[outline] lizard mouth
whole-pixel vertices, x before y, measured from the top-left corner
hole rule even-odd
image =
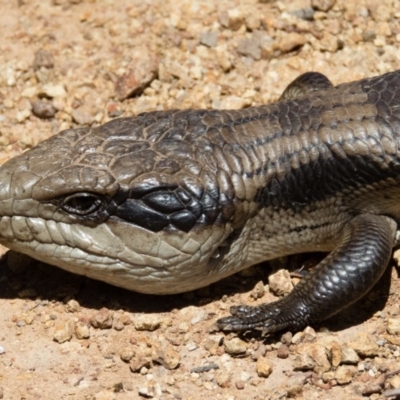
[[[0,221],[0,242],[9,248],[74,273],[86,276],[137,292],[156,294],[169,294],[192,290],[212,282],[212,278],[207,268],[210,261],[213,265],[217,262],[210,256],[217,251],[217,246],[209,255],[207,250],[212,239],[202,244],[198,238],[185,238],[180,241],[168,232],[152,232],[140,227],[111,219],[94,227],[39,218],[19,216],[1,216]]]

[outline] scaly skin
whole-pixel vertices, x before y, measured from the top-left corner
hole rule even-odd
[[[218,321],[219,326],[226,330],[262,329],[267,332],[283,329],[299,329],[305,325],[333,315],[361,297],[376,283],[388,264],[400,218],[400,70],[382,76],[333,87],[327,78],[320,74],[307,73],[291,84],[278,103],[235,111],[195,110],[155,112],[114,120],[99,127],[63,131],[20,156],[9,161],[0,168],[0,244],[62,268],[132,290],[155,294],[178,293],[202,287],[256,263],[285,255],[313,251],[330,251],[329,255],[284,300],[254,308],[239,306],[232,309],[232,316]]]

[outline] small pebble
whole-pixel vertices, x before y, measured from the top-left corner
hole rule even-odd
[[[295,370],[307,371],[308,370],[313,370],[316,364],[315,362],[309,355],[305,354],[298,354],[294,359],[293,366]]]
[[[306,39],[305,36],[295,32],[291,32],[286,35],[280,40],[278,44],[278,48],[283,52],[281,53],[287,53],[291,51],[295,50],[302,46],[306,43]]]
[[[32,110],[33,112],[37,117],[45,119],[54,117],[57,111],[54,106],[50,103],[44,101],[38,100],[37,100],[32,103]]]
[[[286,270],[282,269],[271,275],[268,278],[269,287],[271,292],[277,296],[282,296],[287,294],[291,292],[293,288],[293,286],[289,272]]]
[[[103,308],[102,307],[91,319],[91,323],[94,328],[101,329],[108,329],[112,327],[113,321],[113,313],[108,310],[109,309]]]
[[[187,342],[186,347],[188,351],[193,351],[197,349],[198,347],[195,343],[191,342],[193,343],[188,343]]]
[[[400,318],[389,318],[387,322],[387,330],[389,334],[394,335],[400,335]]]
[[[365,333],[360,333],[355,339],[348,343],[348,347],[349,347],[355,350],[359,356],[364,357],[368,357],[377,356],[380,351],[379,346],[374,342],[369,334]]]
[[[66,312],[75,313],[80,311],[80,305],[77,300],[72,299],[68,301],[65,307]]]
[[[283,344],[290,345],[292,341],[293,335],[291,332],[286,332],[281,336],[281,340],[280,340]]]
[[[54,57],[52,52],[44,49],[40,49],[35,53],[34,58],[33,66],[35,70],[36,70],[42,67],[47,68],[53,68],[54,66]]]
[[[232,377],[230,373],[228,371],[224,370],[217,370],[215,374],[215,379],[219,387],[220,386],[222,388],[226,388],[230,386]]]
[[[216,46],[217,42],[217,33],[213,31],[208,31],[200,34],[200,43],[201,43],[209,47],[213,47]]]
[[[88,111],[83,108],[79,108],[72,110],[71,114],[73,119],[77,124],[82,125],[90,125],[95,121],[94,116],[91,115],[89,111]]]
[[[245,388],[245,384],[244,382],[239,380],[240,381],[236,381],[235,384],[236,388],[239,390],[243,390]]]
[[[75,330],[75,334],[78,339],[86,339],[90,338],[90,330],[89,323],[84,321],[79,321],[76,323]]]
[[[232,8],[222,13],[219,17],[219,21],[223,27],[227,28],[231,30],[238,30],[242,25],[244,21],[245,17],[243,13],[237,8]]]
[[[161,327],[162,319],[159,315],[155,314],[142,314],[144,315],[139,315],[135,317],[134,321],[134,325],[137,331],[154,331]]]
[[[314,8],[320,11],[326,12],[330,10],[334,5],[336,0],[312,0],[311,3],[313,8]]]
[[[224,343],[225,352],[228,354],[233,355],[237,355],[245,353],[247,350],[247,343],[240,339],[236,337],[229,340],[225,340]]]
[[[125,327],[124,323],[120,320],[114,320],[113,324],[113,328],[114,330],[119,331],[123,330]]]
[[[335,378],[338,383],[342,385],[344,384],[348,384],[356,374],[357,372],[357,368],[353,366],[339,366],[335,373]]]
[[[209,351],[211,355],[217,355],[221,344],[223,339],[223,336],[219,335],[210,335],[210,337],[205,340],[204,344],[204,348],[208,351]]]
[[[118,78],[115,85],[115,90],[118,100],[123,100],[134,95],[140,94],[144,89],[147,86],[156,78],[158,70],[158,63],[156,59],[151,57],[147,58],[143,56],[132,62],[132,68]]]
[[[259,281],[251,292],[250,293],[250,297],[251,297],[255,300],[261,299],[264,296],[265,292],[265,287],[263,282],[261,281]]]
[[[356,365],[359,361],[360,359],[356,351],[353,349],[346,347],[347,348],[342,348],[341,355],[341,363],[344,364],[351,364]]]
[[[289,357],[289,350],[288,346],[285,345],[281,345],[277,350],[277,357],[283,359],[285,359]]]
[[[181,358],[179,353],[170,345],[166,345],[164,346],[160,346],[153,350],[152,360],[162,365],[167,369],[171,370],[177,368],[180,363]]]
[[[134,372],[140,372],[143,367],[150,368],[152,364],[152,349],[145,347],[138,347],[133,350],[134,352],[134,357],[131,358],[129,365],[131,371]]]
[[[47,84],[43,86],[42,91],[46,96],[51,98],[64,97],[67,95],[66,91],[63,85],[61,84],[56,85],[52,84]]]
[[[70,320],[65,323],[60,324],[55,327],[55,330],[53,335],[53,339],[60,344],[65,342],[71,340],[74,331],[75,325],[74,320]]]
[[[122,349],[120,353],[120,357],[123,361],[128,362],[134,357],[135,353],[132,347],[126,347]]]
[[[260,377],[267,378],[271,374],[273,370],[273,366],[271,362],[265,357],[259,357],[256,364],[256,371],[258,376]]]

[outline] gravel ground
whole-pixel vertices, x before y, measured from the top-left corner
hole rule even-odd
[[[115,117],[131,115],[146,111],[176,108],[240,108],[275,101],[290,82],[301,73],[312,70],[324,72],[335,84],[387,72],[398,68],[400,57],[400,2],[396,0],[284,0],[280,1],[256,0],[121,0],[114,2],[107,0],[0,0],[0,153],[0,164],[65,128],[103,123]],[[360,303],[330,321],[296,334],[286,333],[269,337],[225,335],[213,330],[213,321],[227,313],[230,305],[241,303],[254,304],[271,301],[289,290],[295,282],[284,269],[267,276],[280,263],[258,266],[210,287],[182,295],[162,297],[139,295],[68,273],[10,253],[7,262],[0,264],[0,399],[222,399],[226,400],[255,399],[383,399],[400,386],[400,335],[399,282],[396,268],[390,269],[379,285]],[[301,260],[290,260],[298,265]]]

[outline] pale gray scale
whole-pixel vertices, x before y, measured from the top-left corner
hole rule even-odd
[[[12,217],[6,216],[2,216],[0,220],[0,227],[1,237],[2,239],[5,243],[9,243],[15,240],[14,231],[13,233],[12,224]]]
[[[35,201],[31,199],[14,199],[12,202],[12,214],[15,215],[24,215],[28,217],[34,217],[38,215],[38,203]]]
[[[22,217],[15,216],[10,219],[11,225],[11,229],[14,235],[15,240],[25,242],[29,242],[33,240],[34,236],[31,231],[29,224],[29,219]],[[45,234],[41,234],[40,239],[44,242],[49,242]]]
[[[65,245],[66,241],[65,238],[60,231],[58,222],[57,222],[53,220],[46,220],[46,224],[47,230],[52,239],[54,244],[61,245]],[[86,244],[85,242],[83,247],[89,247],[91,241],[87,236]]]

